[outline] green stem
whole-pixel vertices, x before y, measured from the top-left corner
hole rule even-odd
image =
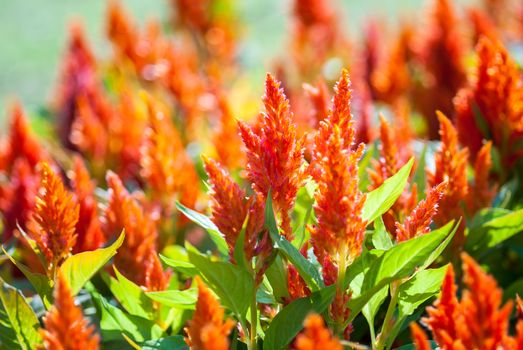
[[[394,282],[390,285],[391,293],[391,298],[386,314],[380,334],[378,336],[376,345],[374,350],[383,350],[386,345],[387,339],[393,327],[394,323],[392,318],[394,314],[398,299],[399,284]]]
[[[254,293],[254,295],[251,301],[250,312],[250,337],[249,350],[256,350],[257,348],[257,308],[256,293]]]

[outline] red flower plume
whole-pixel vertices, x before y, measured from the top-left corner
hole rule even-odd
[[[319,350],[323,349],[336,350],[342,350],[343,347],[337,338],[333,336],[330,330],[325,325],[321,316],[316,314],[311,314],[304,320],[304,332],[300,334],[296,337],[295,345],[294,349],[299,350]]]
[[[239,121],[240,135],[247,150],[247,178],[252,182],[253,188],[263,200],[271,189],[275,206],[275,210],[279,213],[284,234],[288,239],[292,239],[292,235],[290,212],[293,208],[297,193],[303,182],[304,176],[303,141],[297,139],[295,126],[292,121],[292,114],[289,108],[289,103],[279,83],[268,73],[265,84],[265,94],[263,98],[265,112],[261,114],[259,125],[252,127]]]

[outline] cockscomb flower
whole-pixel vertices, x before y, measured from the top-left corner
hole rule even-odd
[[[29,164],[26,159],[17,159],[14,164],[8,179],[0,183],[0,210],[2,218],[2,242],[6,243],[14,236],[19,225],[24,231],[30,218],[35,204],[35,200],[39,186],[39,176]]]
[[[105,242],[105,237],[101,227],[98,212],[98,204],[94,196],[94,192],[96,186],[93,180],[91,180],[89,173],[83,161],[80,157],[75,157],[74,162],[73,169],[70,174],[71,182],[75,200],[79,207],[79,218],[76,227],[77,236],[76,243],[73,249],[74,253],[93,250],[100,248]]]
[[[509,168],[523,153],[515,147],[508,147],[504,145],[514,145],[523,138],[523,88],[520,71],[518,65],[511,57],[508,52],[498,40],[482,37],[476,48],[479,60],[476,75],[469,83],[468,87],[461,90],[455,99],[455,106],[457,113],[457,127],[459,131],[460,141],[470,149],[473,161],[481,148],[484,137],[490,139],[500,152],[501,160],[504,168]],[[489,134],[484,136],[480,125],[476,122],[479,116],[488,128]]]
[[[263,210],[263,203],[260,203],[255,194],[252,198],[247,198],[244,190],[233,180],[228,172],[217,162],[207,157],[203,157],[205,170],[209,178],[211,203],[210,205],[212,213],[211,219],[224,235],[229,248],[230,254],[232,256],[237,241],[245,221],[248,215],[248,221],[246,226],[244,250],[247,260],[251,260],[257,250],[258,234],[262,232],[264,223]]]
[[[146,131],[145,141],[142,148],[141,169],[141,174],[153,191],[155,197],[163,201],[172,200],[173,196],[179,195],[180,200],[185,206],[193,207],[199,194],[199,179],[193,164],[186,152],[180,136],[164,108],[150,96],[144,95],[149,117],[149,126]]]
[[[410,324],[410,329],[414,346],[415,346],[415,349],[420,350],[432,350],[432,346],[431,346],[427,337],[424,331],[415,323]]]
[[[224,92],[219,91],[215,93],[217,101],[217,108],[219,115],[219,121],[217,129],[213,134],[212,139],[216,152],[221,163],[229,169],[236,169],[243,166],[245,162],[245,156],[241,149],[242,142],[238,134],[238,126],[236,120],[233,116],[232,110]]]
[[[0,171],[4,171],[10,173],[17,159],[25,159],[29,166],[33,169],[40,162],[47,158],[43,150],[35,136],[32,132],[21,105],[16,103],[12,106],[9,131],[7,137],[0,145]]]
[[[145,262],[145,287],[147,291],[162,291],[168,288],[171,276],[171,271],[164,271],[162,264],[158,256],[157,250],[151,247],[148,257]]]
[[[119,249],[114,262],[119,271],[139,285],[145,286],[146,280],[146,264],[150,256],[151,251],[155,249],[157,236],[156,223],[153,219],[151,214],[143,208],[139,203],[125,188],[119,177],[112,172],[108,172],[106,179],[109,189],[109,200],[104,213],[104,231],[108,239],[119,235],[124,229],[126,236],[121,249]]]
[[[317,224],[308,228],[311,234],[311,242],[314,252],[320,263],[324,268],[324,275],[328,272],[335,275],[327,276],[327,280],[333,280],[339,283],[336,290],[335,300],[331,308],[331,313],[335,321],[339,325],[343,324],[348,316],[347,302],[349,297],[342,284],[346,269],[361,252],[367,222],[362,219],[362,212],[366,197],[359,189],[358,162],[362,155],[365,146],[361,143],[357,149],[353,149],[355,134],[350,107],[351,90],[348,73],[345,69],[335,87],[335,93],[331,110],[328,117],[322,122],[316,135],[311,163],[311,175],[318,185],[315,195],[316,202],[314,209],[317,220]]]
[[[336,350],[342,350],[343,347],[338,339],[332,335],[331,331],[326,327],[321,316],[316,314],[311,314],[304,320],[304,331],[295,338],[294,349],[299,350],[319,350],[323,349]]]
[[[186,341],[190,348],[196,350],[225,350],[229,349],[229,341],[228,336],[234,326],[234,322],[229,319],[224,320],[224,311],[218,301],[201,279],[197,275],[196,279],[198,286],[198,299],[193,317],[185,329],[187,336]]]
[[[470,216],[474,215],[479,209],[487,207],[491,205],[493,199],[496,194],[496,187],[489,184],[489,174],[492,167],[491,149],[492,143],[489,141],[483,145],[478,154],[474,163],[474,183],[469,186],[469,192],[466,199],[468,214]]]
[[[443,350],[483,349],[487,350],[504,349],[518,349],[517,340],[508,334],[509,324],[512,305],[510,301],[501,306],[503,292],[498,286],[493,277],[485,273],[477,263],[464,252],[462,256],[464,277],[463,281],[467,289],[463,291],[461,301],[457,300],[456,293],[457,287],[454,280],[453,266],[449,266],[443,282],[441,295],[432,307],[427,308],[428,317],[422,320],[430,327],[437,345]],[[423,349],[426,343],[418,333],[418,349]],[[417,333],[422,332],[413,327]]]
[[[79,206],[74,200],[73,195],[66,190],[61,178],[55,173],[47,163],[40,163],[41,183],[41,187],[40,192],[36,199],[34,212],[29,226],[30,236],[37,244],[39,249],[44,255],[46,260],[48,273],[53,273],[56,269],[71,253],[77,239],[76,226],[79,216]]]
[[[55,108],[57,112],[57,122],[59,135],[63,145],[69,148],[73,147],[70,139],[71,129],[77,113],[77,98],[82,95],[88,96],[98,83],[96,75],[96,61],[92,52],[86,41],[82,28],[78,23],[74,23],[70,28],[70,36],[67,51],[63,60],[59,84],[56,95]]]
[[[354,130],[350,107],[350,83],[347,71],[343,71],[342,76],[336,85],[332,108],[326,120],[320,123],[320,127],[315,139],[315,145],[311,165],[311,173],[318,186],[315,196],[316,204],[314,208],[318,223],[311,230],[311,240],[315,253],[321,263],[327,254],[334,257],[341,255],[346,259],[352,260],[360,254],[366,223],[361,217],[362,210],[366,197],[358,190],[358,162],[363,152],[363,143],[356,150],[352,149],[354,141]]]
[[[420,201],[416,207],[412,212],[405,220],[403,224],[396,222],[396,230],[395,237],[398,242],[404,241],[427,233],[430,231],[430,225],[434,216],[438,210],[438,203],[443,196],[448,182],[444,182],[430,189],[425,200]]]
[[[414,98],[417,107],[427,120],[429,137],[436,140],[438,133],[438,125],[434,115],[434,110],[440,110],[447,115],[451,116],[454,110],[452,100],[458,91],[466,82],[466,74],[464,62],[464,51],[466,47],[460,32],[459,24],[455,9],[453,8],[451,0],[435,0],[433,12],[425,35],[420,36],[414,50],[417,58],[423,67],[426,74],[423,85],[416,89]]]
[[[100,337],[96,334],[95,327],[89,324],[87,320],[83,317],[82,309],[76,305],[71,291],[63,274],[59,272],[54,291],[54,305],[43,318],[44,328],[40,330],[43,337],[44,349],[51,350],[95,350],[99,349]]]
[[[328,106],[330,97],[327,86],[324,80],[319,80],[316,85],[303,84],[303,89],[312,107],[310,113],[313,123],[311,123],[313,127],[317,128],[320,122],[325,119],[328,115]]]
[[[441,145],[435,156],[435,172],[428,172],[428,184],[433,187],[443,182],[449,182],[443,197],[440,201],[440,209],[434,218],[436,224],[441,225],[445,224],[451,220],[465,216],[460,202],[466,198],[468,191],[467,171],[468,149],[460,149],[458,146],[458,134],[451,122],[445,115],[438,111],[437,113],[440,124]],[[463,233],[464,228],[463,222],[456,236],[456,244],[459,246],[464,238]]]
[[[243,122],[239,122],[240,135],[247,150],[247,176],[255,190],[261,199],[265,199],[271,190],[276,212],[280,215],[283,233],[289,240],[293,237],[290,214],[295,202],[298,189],[302,186],[305,176],[303,152],[303,141],[297,139],[295,126],[292,121],[292,114],[289,108],[289,103],[279,82],[274,79],[271,74],[267,74],[265,84],[265,94],[262,99],[265,107],[265,112],[261,114],[259,124],[254,127],[249,126]]]

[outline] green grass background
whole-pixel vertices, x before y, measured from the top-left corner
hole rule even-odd
[[[109,55],[109,49],[104,36],[104,24],[106,1],[102,0],[0,0],[0,126],[5,113],[5,108],[13,98],[19,98],[27,109],[33,111],[48,102],[54,90],[59,61],[64,49],[67,37],[67,28],[72,19],[79,18],[83,23],[91,43],[100,58]],[[264,71],[270,67],[271,58],[285,50],[285,40],[289,28],[288,15],[290,11],[290,1],[272,0],[237,0],[237,5],[246,27],[242,56],[256,79],[262,80]],[[400,16],[417,20],[425,14],[428,0],[339,0],[331,0],[342,9],[342,27],[349,30],[352,38],[361,36],[362,23],[367,19],[375,16],[390,23],[397,21]],[[167,0],[121,0],[124,5],[140,23],[151,17],[159,18],[165,21],[168,17]]]

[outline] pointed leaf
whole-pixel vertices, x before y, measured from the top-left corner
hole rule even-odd
[[[185,290],[171,290],[152,292],[147,292],[145,293],[147,297],[164,305],[175,308],[182,309],[186,309],[193,310],[196,304],[198,296],[198,292],[196,288],[192,288]]]

